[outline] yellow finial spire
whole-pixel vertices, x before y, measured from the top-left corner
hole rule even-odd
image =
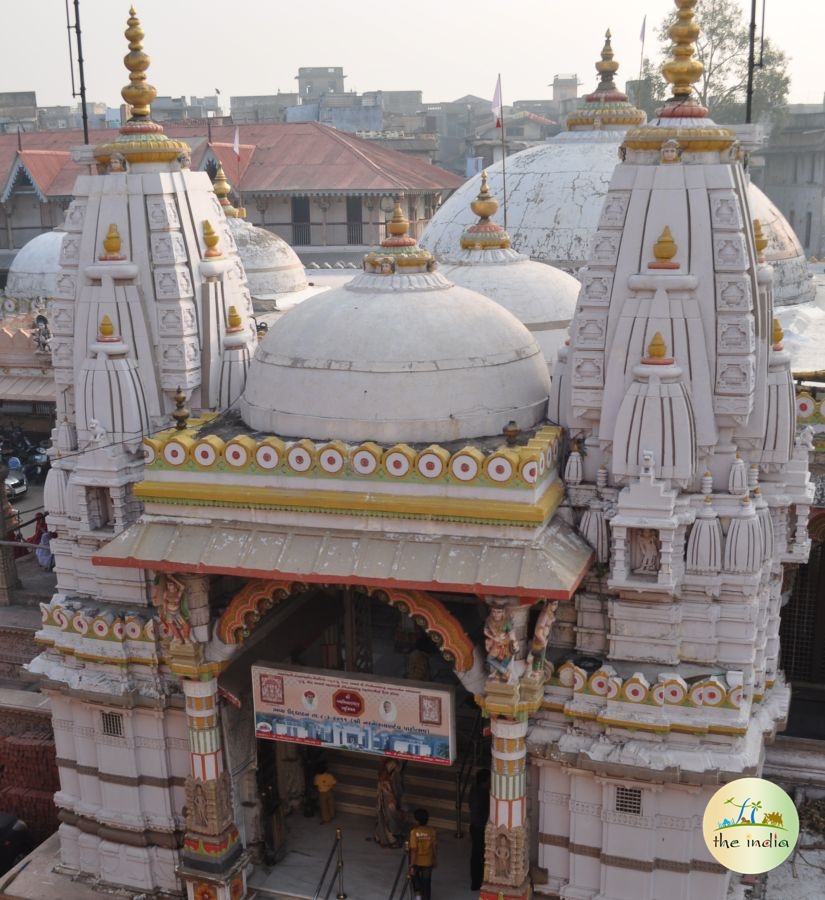
[[[206,245],[207,249],[204,254],[204,258],[214,258],[222,255],[217,246],[219,242],[219,236],[211,224],[208,220],[204,220],[202,228],[204,244]]]
[[[103,315],[100,322],[99,329],[99,336],[102,338],[110,338],[114,333],[113,323],[108,315]]]
[[[124,63],[129,73],[129,79],[130,83],[121,90],[121,95],[126,103],[131,107],[132,118],[149,118],[150,112],[150,105],[157,95],[156,89],[146,81],[146,72],[150,63],[150,56],[143,51],[142,40],[144,36],[144,32],[136,15],[134,7],[131,7],[126,29],[124,34],[128,40],[129,52],[124,58]]]
[[[106,235],[103,240],[104,254],[99,258],[104,259],[118,259],[122,244],[118,229],[116,224],[110,224]]]
[[[498,202],[491,194],[489,190],[486,169],[481,172],[481,188],[476,199],[471,202],[470,206],[474,214],[478,216],[483,220],[488,220],[498,210],[499,206]]]
[[[673,97],[686,99],[692,94],[693,86],[700,78],[704,70],[703,64],[694,58],[695,47],[694,43],[701,31],[694,17],[694,8],[699,0],[674,0],[677,9],[676,21],[671,27],[669,33],[673,43],[671,50],[672,58],[662,66],[662,73],[667,81],[673,85]]]
[[[764,233],[761,222],[758,218],[753,220],[755,246],[757,251],[759,262],[763,261],[763,254],[768,244],[768,240]]]
[[[409,221],[404,214],[401,207],[401,196],[395,198],[395,205],[392,218],[387,227],[389,234],[399,237],[407,234],[409,226]]]
[[[648,347],[648,359],[659,360],[666,358],[667,353],[667,347],[661,332],[657,331],[652,338]]]
[[[670,262],[676,254],[677,250],[677,246],[674,241],[669,226],[665,226],[657,241],[655,243],[653,248],[655,257],[658,262]]]
[[[782,343],[784,336],[784,332],[778,319],[779,318],[773,318],[772,333],[773,348],[777,350],[782,350]]]
[[[217,197],[226,217],[229,218],[243,218],[245,215],[245,211],[235,208],[231,203],[229,199],[229,195],[231,191],[231,186],[227,179],[221,163],[218,163],[218,169],[213,184],[213,190]]]
[[[241,317],[234,305],[231,305],[228,310],[228,314],[227,318],[229,330],[235,331],[239,329],[241,325]]]
[[[605,33],[605,41],[601,53],[601,59],[595,63],[596,69],[600,76],[601,85],[614,87],[613,83],[615,74],[619,67],[619,63],[614,60],[614,54],[611,43],[611,32],[608,28]]]

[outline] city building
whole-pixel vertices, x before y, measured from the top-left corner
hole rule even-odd
[[[799,237],[806,256],[817,258],[825,257],[825,230],[823,223],[825,216],[825,104],[789,105],[783,124],[772,133],[766,146],[759,151],[759,155],[764,161],[764,168],[760,173],[760,185],[776,204]]]

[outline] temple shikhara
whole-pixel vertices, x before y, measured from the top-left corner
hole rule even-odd
[[[672,58],[663,71],[674,93],[651,123],[616,90],[609,36],[602,55],[601,83],[575,122],[614,122],[616,160],[579,283],[513,252],[486,181],[444,267],[412,237],[399,200],[382,240],[350,283],[305,298],[258,335],[249,285],[234,237],[253,240],[228,206],[228,186],[190,169],[188,149],[153,122],[142,27],[133,9],[127,27],[130,117],[116,140],[94,147],[66,215],[50,321],[58,422],[45,494],[58,584],[36,637],[43,651],[29,666],[50,698],[58,760],[61,872],[146,896],[236,900],[249,896],[266,830],[256,751],[271,737],[304,740],[449,765],[453,742],[440,694],[416,680],[386,690],[413,691],[421,728],[404,731],[401,699],[386,700],[375,723],[362,713],[381,678],[378,609],[436,648],[450,675],[449,690],[480,711],[490,737],[490,811],[484,837],[483,900],[659,900],[678,897],[726,900],[733,875],[712,857],[702,838],[702,813],[720,783],[761,774],[765,745],[784,724],[790,699],[779,661],[779,613],[788,570],[809,558],[809,436],[795,432],[796,404],[761,223],[752,213],[740,146],[694,99],[695,0],[678,0]],[[335,720],[328,726],[317,714],[322,688],[304,691],[281,719],[276,712],[306,670],[349,679],[334,695]],[[308,666],[283,641],[300,635]],[[425,725],[448,730],[428,743]]]

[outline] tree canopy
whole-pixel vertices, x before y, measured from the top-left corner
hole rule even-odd
[[[713,119],[722,124],[735,124],[745,121],[746,92],[749,42],[749,25],[735,0],[697,0],[696,15],[701,31],[695,45],[695,56],[704,66],[703,74],[695,86],[697,99],[708,108]],[[754,70],[752,117],[753,122],[770,120],[786,104],[791,80],[787,71],[788,57],[769,40],[765,38],[761,56],[762,65]],[[643,69],[643,85],[638,99],[650,117],[670,94],[669,86],[660,73],[660,65],[669,58],[672,44],[668,31],[676,19],[673,12],[657,29],[656,36],[660,46],[660,58],[655,62],[645,58]],[[756,62],[760,60],[759,37],[757,33]]]

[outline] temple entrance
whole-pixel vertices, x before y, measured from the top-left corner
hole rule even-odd
[[[251,880],[257,887],[268,881],[280,884],[292,868],[290,859],[332,839],[334,828],[320,826],[319,794],[313,782],[316,774],[324,769],[334,776],[336,816],[332,823],[357,836],[360,846],[376,839],[378,780],[383,754],[348,750],[346,738],[341,739],[340,749],[256,738],[253,708],[251,666],[258,664],[282,664],[306,671],[340,672],[366,681],[423,683],[454,691],[455,721],[455,761],[451,766],[408,760],[399,773],[403,788],[399,841],[403,841],[416,808],[426,807],[437,832],[455,843],[455,861],[464,882],[469,856],[469,840],[455,839],[454,834],[468,832],[468,793],[476,768],[489,766],[489,739],[484,737],[480,711],[429,633],[412,617],[386,601],[386,597],[342,587],[313,587],[294,592],[280,600],[248,637],[245,646],[219,680],[223,704],[221,716],[227,767],[232,778],[235,816],[245,846],[261,872]],[[474,644],[481,644],[486,606],[473,596],[438,595],[456,631],[460,629]],[[387,896],[390,884],[382,885]]]

